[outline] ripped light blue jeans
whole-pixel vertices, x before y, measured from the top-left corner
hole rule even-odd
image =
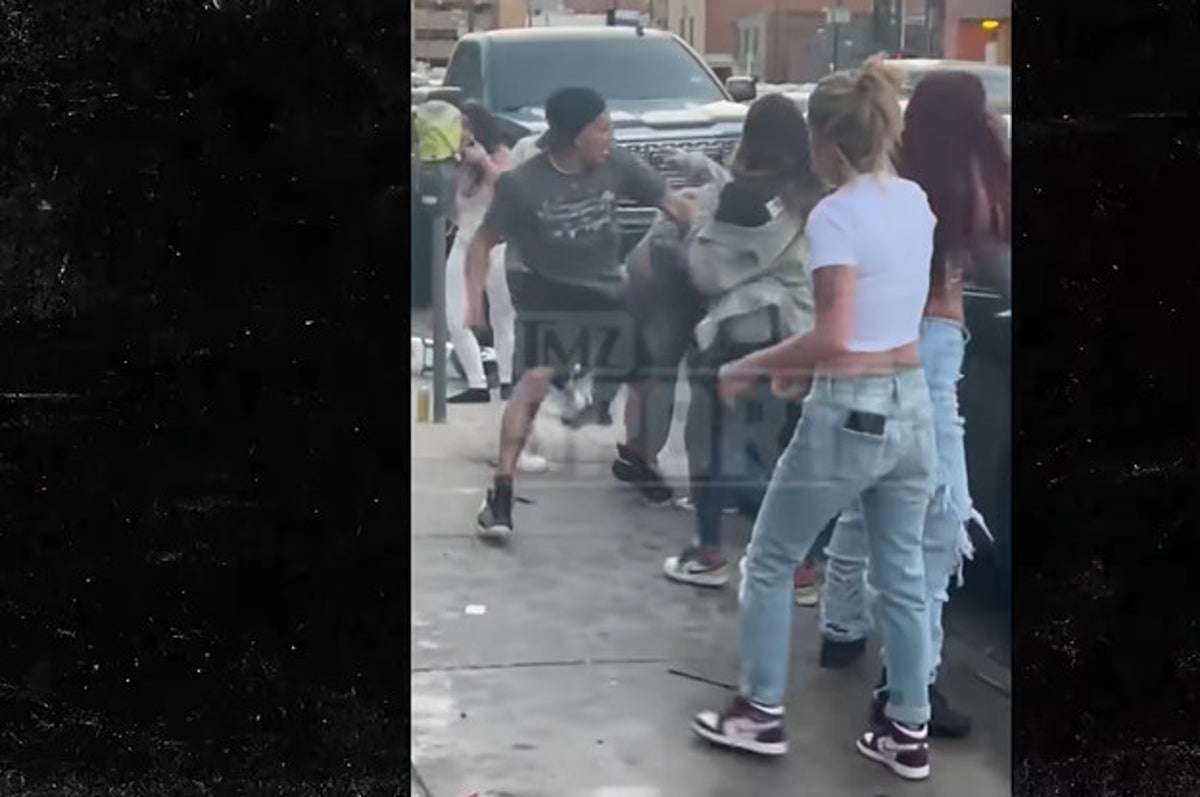
[[[894,375],[851,378],[817,377],[804,404],[803,416],[791,441],[778,462],[756,520],[742,570],[739,598],[742,606],[741,642],[742,696],[763,706],[782,706],[786,689],[793,606],[793,574],[819,535],[838,511],[859,497],[870,533],[865,535],[880,592],[880,614],[887,644],[887,661],[891,686],[886,714],[899,722],[921,724],[930,718],[926,677],[929,666],[925,578],[921,543],[925,516],[934,485],[935,465],[933,414],[924,372],[915,368]]]
[[[963,562],[975,553],[965,527],[973,519],[985,529],[982,516],[974,510],[969,492],[964,442],[964,420],[959,414],[957,390],[969,335],[961,325],[949,319],[927,317],[921,322],[920,353],[933,406],[937,456],[937,488],[926,512],[923,540],[928,615],[927,631],[930,642],[930,685],[937,679],[944,637],[942,617],[951,577],[956,574],[961,586]],[[856,501],[841,513],[826,551],[828,559],[821,605],[821,625],[824,636],[832,641],[850,641],[865,638],[870,628],[870,591],[879,584],[873,572],[868,587],[868,540],[860,501]]]

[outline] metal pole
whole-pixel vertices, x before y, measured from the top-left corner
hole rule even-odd
[[[445,423],[447,412],[447,337],[445,267],[446,220],[440,209],[437,196],[424,195],[421,203],[428,209],[431,220],[431,257],[433,305],[433,343],[434,347],[433,368],[433,423]]]
[[[842,5],[842,0],[837,0],[833,29],[833,71],[837,72],[840,66],[840,43],[841,35],[840,12]]]
[[[907,0],[899,0],[900,16],[899,49],[902,55],[905,50],[906,41],[907,13]]]

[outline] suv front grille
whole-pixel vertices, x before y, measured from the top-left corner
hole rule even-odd
[[[620,146],[638,155],[665,177],[673,188],[687,187],[696,183],[667,163],[668,153],[673,149],[701,153],[721,164],[727,165],[737,143],[737,138],[700,138],[657,141],[649,142],[619,142]]]
[[[675,149],[701,153],[723,165],[728,165],[738,142],[738,138],[727,137],[723,138],[699,138],[679,139],[645,142],[619,142],[620,146],[636,154],[664,176],[672,190],[694,186],[696,181],[668,163],[669,151]],[[620,225],[626,234],[640,234],[650,226],[656,213],[655,209],[638,206],[634,201],[622,199],[620,203]]]

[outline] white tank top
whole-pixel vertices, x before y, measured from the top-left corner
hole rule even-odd
[[[881,352],[917,341],[929,290],[935,219],[923,190],[917,184],[894,175],[878,173],[856,177],[822,200],[811,212],[805,228],[810,250],[809,271],[832,266],[850,266],[856,269],[853,324],[847,349],[856,352]]]

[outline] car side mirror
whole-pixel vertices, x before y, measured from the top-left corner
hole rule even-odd
[[[742,76],[734,76],[727,79],[725,83],[726,88],[732,99],[736,102],[742,103],[749,102],[755,99],[757,95],[757,86],[753,78]]]

